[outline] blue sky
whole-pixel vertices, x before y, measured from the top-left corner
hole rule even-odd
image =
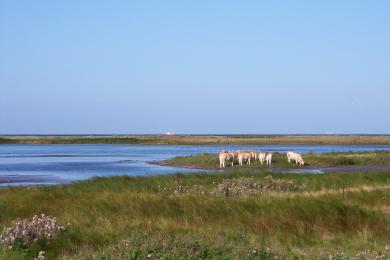
[[[1,0],[0,6],[0,134],[94,134],[159,133],[168,131],[199,134],[215,133],[279,134],[300,133],[390,133],[390,12],[390,1],[26,1]]]

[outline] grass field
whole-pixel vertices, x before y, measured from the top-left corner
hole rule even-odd
[[[275,153],[273,155],[273,159],[272,168],[293,168],[316,167],[353,166],[351,165],[362,166],[390,166],[390,152],[386,151],[377,151],[373,152],[356,152],[334,153],[312,154],[304,154],[305,166],[298,166],[294,163],[289,164],[285,154]],[[219,168],[219,163],[218,154],[200,154],[200,155],[176,157],[159,163],[165,165],[169,165],[183,167],[206,169],[215,169]],[[258,168],[265,169],[270,168],[260,164],[259,160],[255,160],[249,165],[239,166],[235,165],[234,167]],[[228,162],[226,166],[230,166]]]
[[[0,190],[0,227],[7,227],[16,218],[30,218],[35,214],[45,213],[56,217],[68,229],[51,241],[40,241],[27,247],[17,247],[10,250],[0,246],[0,259],[19,259],[36,257],[40,250],[45,251],[48,259],[145,259],[149,256],[153,259],[272,259],[276,257],[317,257],[366,255],[369,259],[379,255],[390,256],[390,183],[390,172],[309,175],[277,174],[260,173],[246,168],[237,168],[226,172],[211,174],[202,173],[196,174],[147,177],[122,177],[100,178],[73,184],[48,187],[5,188]]]
[[[226,145],[230,144],[245,145],[271,145],[284,144],[282,145],[295,144],[299,145],[302,144],[324,144],[347,145],[390,145],[390,136],[374,136],[352,135],[322,135],[324,136],[316,135],[286,136],[281,135],[279,136],[217,136],[163,136],[134,136],[114,135],[112,136],[0,136],[0,144],[160,144],[183,145],[213,145],[222,144]]]

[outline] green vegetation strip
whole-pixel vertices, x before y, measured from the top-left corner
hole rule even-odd
[[[376,151],[374,152],[357,152],[335,153],[313,154],[308,154],[303,156],[305,161],[305,166],[297,166],[293,161],[290,165],[285,154],[274,153],[273,158],[272,168],[294,168],[317,167],[351,166],[355,165],[358,166],[390,166],[390,151]],[[160,162],[158,164],[183,167],[205,169],[215,169],[219,168],[219,161],[218,154],[200,154],[202,155],[186,156],[177,157]],[[268,169],[269,167],[260,164],[259,160],[252,160],[251,165],[238,166],[236,165],[232,168],[257,168]],[[226,166],[230,166],[229,162]]]
[[[210,174],[202,173],[196,174],[147,177],[125,177],[99,178],[70,185],[46,187],[7,188],[0,190],[0,226],[8,227],[15,218],[31,219],[33,215],[43,213],[56,217],[58,222],[66,227],[65,231],[49,242],[39,241],[27,247],[17,246],[10,250],[0,246],[0,258],[8,259],[37,256],[39,251],[44,250],[48,258],[91,259],[137,259],[154,258],[217,259],[244,258],[303,257],[353,256],[368,253],[378,255],[386,253],[390,238],[390,220],[389,216],[390,198],[390,173],[382,172],[343,174],[303,175],[258,173],[247,168],[229,172]]]
[[[390,145],[390,136],[378,136],[344,135],[340,136],[336,135],[325,135],[321,136],[317,135],[287,136],[245,136],[247,135],[239,136],[180,136],[182,135],[172,136],[159,135],[151,136],[114,135],[110,136],[0,136],[0,144],[154,144],[177,145],[215,145],[222,144],[227,145],[231,144],[240,145],[286,145],[290,144],[303,145],[330,144],[339,145]]]

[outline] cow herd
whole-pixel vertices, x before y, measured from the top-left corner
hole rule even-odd
[[[236,163],[240,164],[238,165],[243,165],[244,163],[249,164],[253,161],[258,159],[263,166],[264,162],[269,167],[272,163],[272,152],[258,152],[254,150],[252,151],[247,151],[239,150],[234,152],[230,152],[226,150],[222,150],[219,154],[220,168],[225,168],[227,164],[231,164],[232,167]],[[304,165],[304,161],[302,155],[298,153],[292,152],[287,152],[287,158],[288,162],[295,161],[295,163],[300,165]]]

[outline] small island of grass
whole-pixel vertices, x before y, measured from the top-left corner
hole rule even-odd
[[[305,162],[305,166],[300,166],[293,163],[288,163],[286,155],[282,153],[274,153],[273,156],[272,166],[270,167],[260,164],[259,160],[252,160],[251,165],[238,166],[236,163],[232,168],[229,163],[227,169],[235,169],[244,167],[265,170],[271,168],[292,168],[319,167],[355,166],[390,166],[390,151],[375,151],[373,152],[350,152],[332,153],[314,154],[312,153],[304,155]],[[219,161],[218,154],[212,154],[208,153],[198,155],[174,157],[174,158],[163,161],[157,162],[158,164],[165,165],[189,168],[208,169],[219,169]]]

